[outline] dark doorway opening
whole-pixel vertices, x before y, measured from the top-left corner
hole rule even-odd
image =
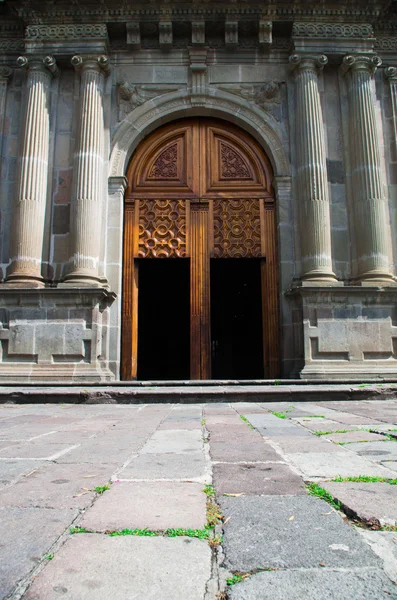
[[[261,259],[211,259],[211,332],[212,354],[212,379],[259,379],[264,377],[261,277]]]
[[[190,259],[143,259],[138,261],[139,286],[138,297],[138,363],[137,378],[141,380],[188,380],[190,375]]]

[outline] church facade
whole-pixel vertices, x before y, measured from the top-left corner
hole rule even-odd
[[[321,380],[389,379],[397,377],[397,2],[386,0],[311,2],[276,0],[261,2],[127,2],[120,0],[4,0],[0,4],[0,276],[0,383],[86,383],[142,380],[259,379],[299,378]]]

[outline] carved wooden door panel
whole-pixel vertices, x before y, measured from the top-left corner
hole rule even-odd
[[[278,377],[278,317],[274,198],[271,186],[271,167],[261,148],[248,134],[223,121],[196,118],[177,121],[159,129],[141,143],[131,163],[127,174],[129,183],[125,201],[124,270],[122,333],[122,378],[128,380],[137,378],[139,268],[137,259],[164,258],[171,259],[190,258],[190,379],[211,379],[210,278],[210,263],[211,259],[244,258],[261,258],[262,286],[264,377]]]

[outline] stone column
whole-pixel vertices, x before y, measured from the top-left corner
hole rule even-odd
[[[63,285],[74,286],[104,286],[104,280],[99,275],[99,264],[101,244],[101,234],[104,194],[104,116],[103,101],[104,79],[109,70],[106,56],[94,57],[73,56],[72,64],[81,71],[81,88],[79,121],[74,160],[74,177],[72,207],[72,243],[71,270],[66,277]]]
[[[26,92],[25,113],[21,133],[21,145],[19,170],[12,236],[11,253],[11,262],[8,272],[6,281],[13,284],[31,287],[40,287],[44,285],[41,273],[42,253],[47,195],[49,147],[50,121],[50,89],[51,79],[57,72],[55,60],[49,56],[43,60],[19,57],[18,64],[28,69]]]
[[[349,56],[343,59],[342,71],[346,76],[348,97],[350,130],[349,141],[349,151],[351,175],[352,202],[354,223],[357,266],[357,283],[368,284],[380,282],[389,283],[393,282],[393,277],[390,271],[391,236],[387,201],[382,182],[379,144],[371,82],[374,73],[381,60],[375,56]]]
[[[396,152],[397,154],[397,67],[390,66],[385,69],[385,77],[389,80],[391,95],[393,111],[394,133],[395,138]]]
[[[2,150],[4,131],[5,112],[6,106],[6,100],[8,81],[13,71],[8,67],[4,66],[0,68],[0,172],[1,170],[1,164]]]
[[[323,282],[336,283],[336,278],[332,269],[330,214],[323,122],[318,85],[318,73],[328,62],[326,56],[308,56],[296,54],[290,57],[290,64],[295,76],[296,92],[296,151],[297,195],[299,207],[302,271],[302,282]]]

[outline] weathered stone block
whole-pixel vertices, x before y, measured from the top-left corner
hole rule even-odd
[[[389,377],[397,373],[397,327],[396,312],[397,288],[367,288],[350,286],[339,288],[303,288],[293,292],[302,300],[303,316],[304,358],[305,363],[301,376],[305,378],[338,378]]]
[[[114,379],[114,374],[109,370],[108,339],[108,306],[114,301],[114,294],[102,289],[18,289],[5,288],[0,299],[1,322],[0,335],[0,381],[9,382],[33,381],[33,382],[61,380],[65,382],[72,381],[101,381]]]

